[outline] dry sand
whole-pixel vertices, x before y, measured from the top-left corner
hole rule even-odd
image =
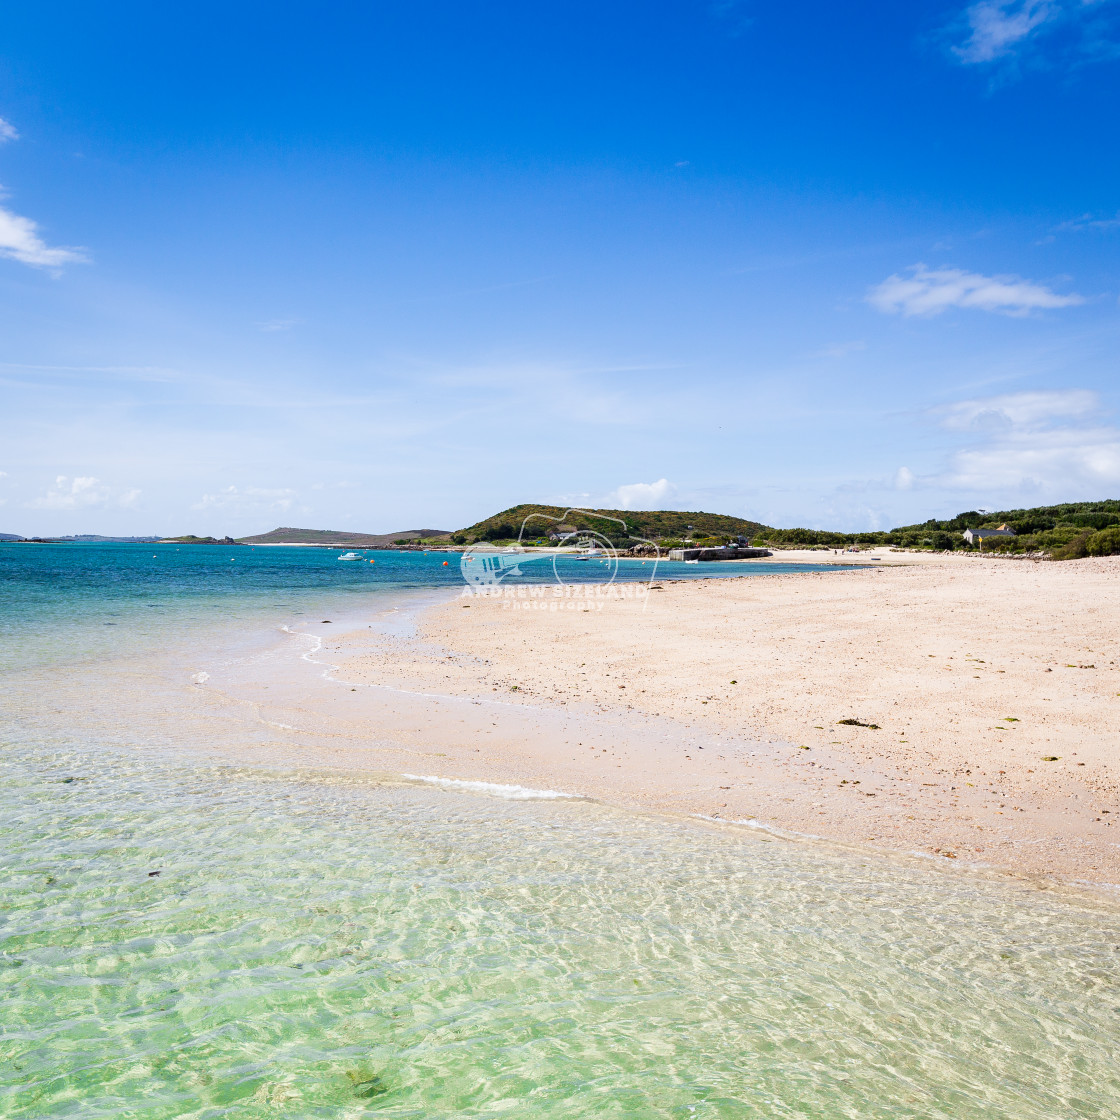
[[[1053,563],[962,555],[934,557],[881,552],[883,567],[657,583],[646,599],[556,600],[559,610],[541,609],[541,600],[472,597],[427,610],[416,639],[340,635],[330,651],[347,681],[473,701],[472,714],[452,735],[417,726],[411,754],[437,742],[423,765],[445,777],[541,785],[634,807],[755,821],[780,829],[988,864],[1027,874],[1120,884],[1120,753],[1120,557]],[[785,553],[781,559],[847,560],[847,556]],[[843,725],[845,718],[878,727]]]

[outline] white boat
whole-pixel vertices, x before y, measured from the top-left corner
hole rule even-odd
[[[344,561],[359,561],[363,558],[354,552],[348,552],[339,556],[337,560]]]

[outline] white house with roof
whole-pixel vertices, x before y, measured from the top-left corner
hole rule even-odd
[[[965,540],[972,544],[976,544],[982,547],[983,541],[991,539],[1013,537],[1017,534],[1005,524],[997,528],[966,529],[962,534]]]

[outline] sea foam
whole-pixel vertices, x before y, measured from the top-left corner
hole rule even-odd
[[[581,795],[551,790],[540,790],[521,786],[477,781],[418,775],[406,773],[401,776],[412,781],[428,783],[449,789],[483,793],[509,800],[529,800],[578,799]]]

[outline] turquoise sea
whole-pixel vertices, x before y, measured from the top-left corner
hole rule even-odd
[[[0,545],[0,630],[4,672],[0,798],[0,1117],[519,1117],[1106,1118],[1120,1114],[1120,910],[1108,900],[972,869],[779,839],[729,826],[621,812],[591,801],[437,789],[392,775],[268,764],[260,727],[202,710],[188,674],[270,650],[280,626],[369,614],[463,586],[441,555],[377,553],[377,565],[338,564],[335,553],[318,549]],[[705,578],[716,566],[661,567],[662,578]]]

